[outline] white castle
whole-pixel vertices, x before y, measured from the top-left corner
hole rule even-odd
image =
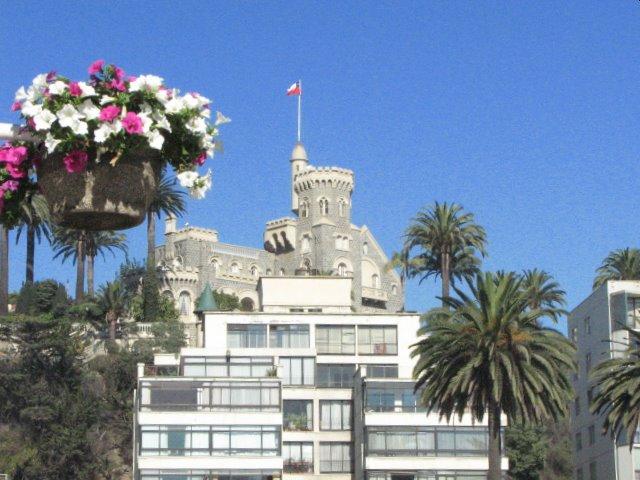
[[[391,313],[403,310],[404,299],[401,281],[396,272],[385,268],[388,258],[366,226],[357,226],[351,223],[351,209],[354,186],[354,174],[351,170],[335,167],[317,167],[310,165],[305,147],[298,141],[291,154],[291,205],[293,216],[268,221],[264,233],[264,250],[220,242],[217,230],[188,226],[178,229],[175,218],[166,219],[165,244],[157,247],[156,255],[160,272],[161,292],[175,301],[182,320],[186,325],[191,345],[196,345],[196,317],[193,313],[195,302],[208,282],[215,290],[238,296],[244,311],[258,311],[262,309],[257,287],[260,277],[280,276],[339,276],[352,278],[351,307],[354,312]]]

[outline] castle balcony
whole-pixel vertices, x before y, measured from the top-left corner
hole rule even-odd
[[[378,301],[382,301],[384,302],[388,301],[389,297],[387,292],[381,289],[372,287],[362,286],[362,297],[365,298]]]

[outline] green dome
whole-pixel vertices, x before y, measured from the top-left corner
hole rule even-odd
[[[207,282],[199,298],[198,299],[195,311],[197,313],[201,313],[207,311],[218,311],[219,309],[212,290],[211,286],[209,282]]]

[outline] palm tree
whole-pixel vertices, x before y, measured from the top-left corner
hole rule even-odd
[[[49,206],[44,196],[34,191],[29,191],[21,204],[21,220],[17,227],[16,243],[18,242],[23,231],[26,229],[26,266],[25,283],[33,283],[34,279],[35,253],[35,242],[41,243],[43,236],[47,241],[51,242],[50,224],[51,220]]]
[[[108,326],[109,334],[109,340],[116,340],[116,329],[118,319],[124,314],[126,307],[126,294],[119,281],[108,282],[99,289],[98,304],[105,313],[105,319]]]
[[[525,297],[527,305],[530,309],[535,310],[539,309],[545,311],[549,317],[556,323],[560,316],[568,312],[563,308],[566,304],[566,293],[547,271],[536,269],[523,270],[521,286],[521,290]]]
[[[473,280],[468,280],[469,295],[454,287],[457,298],[444,297],[445,306],[431,311],[426,315],[426,326],[419,331],[422,338],[414,347],[411,355],[418,358],[414,371],[416,390],[421,392],[421,399],[429,412],[437,411],[449,421],[454,414],[460,417],[469,412],[480,422],[487,414],[489,430],[489,480],[501,479],[501,416],[505,415],[510,423],[539,424],[549,419],[557,420],[565,414],[573,392],[567,373],[575,368],[574,348],[570,341],[557,331],[540,326],[539,319],[546,314],[542,309],[529,309],[521,292],[521,279],[513,274],[478,273]]]
[[[177,188],[175,179],[171,179],[167,176],[163,176],[157,187],[152,201],[147,212],[147,263],[150,267],[155,269],[155,248],[156,226],[156,219],[159,219],[161,214],[169,216],[180,217],[186,212],[185,197],[185,192]]]
[[[604,418],[603,428],[615,439],[626,439],[629,443],[629,447],[633,448],[635,435],[640,424],[640,332],[627,328],[629,335],[629,343],[623,351],[613,351],[611,358],[599,364],[592,372],[591,378],[594,383],[594,396],[592,401],[591,410],[594,414],[602,414]]]
[[[84,274],[86,261],[87,281],[87,292],[89,296],[94,296],[94,268],[95,258],[99,254],[104,258],[106,250],[115,255],[115,251],[119,250],[127,254],[126,235],[110,231],[98,231],[94,232],[54,227],[53,233],[54,237],[53,248],[55,252],[54,258],[62,257],[63,262],[70,258],[77,267],[76,276],[76,300],[82,299],[84,295]]]
[[[610,280],[640,280],[640,249],[634,248],[626,248],[612,251],[603,261],[601,265],[596,271],[597,275],[594,281],[593,287],[594,289],[604,284]]]
[[[436,203],[432,206],[421,210],[413,220],[405,232],[405,241],[400,258],[406,261],[404,266],[406,277],[420,277],[420,282],[432,276],[442,277],[442,297],[448,297],[451,283],[463,278],[469,278],[478,272],[480,261],[477,257],[477,253],[485,256],[486,234],[484,228],[476,224],[472,213],[464,212],[463,207],[454,203]],[[416,255],[411,254],[417,250]]]

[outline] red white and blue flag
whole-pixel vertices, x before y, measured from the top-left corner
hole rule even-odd
[[[286,94],[288,96],[292,96],[301,95],[302,92],[301,89],[300,81],[297,81],[288,88]]]

